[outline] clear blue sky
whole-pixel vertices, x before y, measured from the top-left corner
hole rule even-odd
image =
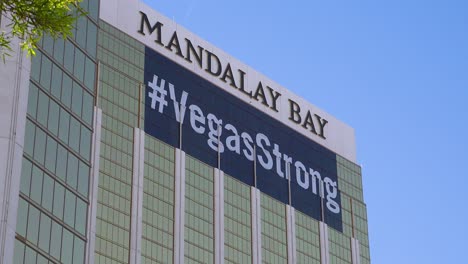
[[[372,264],[415,264],[468,263],[468,0],[372,0],[282,1],[268,0],[245,1],[185,0],[177,1],[145,0],[158,11],[215,45],[353,127],[356,132],[358,162],[363,166],[364,197],[368,207],[368,213]]]

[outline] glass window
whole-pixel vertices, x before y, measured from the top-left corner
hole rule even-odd
[[[55,169],[57,153],[57,142],[53,139],[51,137],[47,137],[47,143],[46,156],[45,165],[46,169],[54,173],[55,173]]]
[[[33,165],[32,173],[31,190],[30,194],[30,198],[39,204],[40,204],[41,201],[42,191],[43,173],[38,167],[34,166]]]
[[[37,120],[37,121],[45,127],[47,127],[48,113],[49,103],[49,99],[47,95],[41,91],[39,91],[38,98]]]
[[[64,222],[69,225],[69,226],[74,227],[75,219],[76,196],[74,194],[67,190],[65,190],[65,207]]]
[[[24,244],[17,240],[15,240],[14,258],[14,264],[23,264],[24,260],[24,256],[25,246]]]
[[[26,120],[25,139],[25,144],[24,151],[31,156],[33,156],[34,147],[35,131],[35,125],[31,122],[32,121]]]
[[[63,75],[62,88],[61,101],[68,107],[72,106],[71,105],[72,87],[72,79],[66,74]]]
[[[85,71],[85,76],[84,83],[87,88],[92,91],[94,91],[94,86],[95,70],[95,66],[94,62],[87,57],[86,56]]]
[[[67,177],[66,181],[68,185],[75,189],[77,188],[78,168],[78,157],[77,159],[74,155],[70,154],[68,157]]]
[[[79,167],[78,186],[78,191],[82,194],[87,197],[88,195],[89,178],[89,174],[90,168],[84,163],[80,161]]]
[[[83,89],[75,82],[73,82],[72,97],[72,111],[79,116],[81,116],[82,108]]]
[[[63,147],[59,144],[58,143],[57,154],[56,173],[57,176],[64,181],[65,181],[66,178],[67,164],[68,151]]]
[[[50,239],[51,229],[51,224],[52,222],[51,218],[46,215],[42,213],[41,216],[40,224],[39,237],[39,242],[38,244],[39,248],[40,248],[46,252],[49,252]]]
[[[34,55],[31,59],[31,78],[37,81],[39,81],[40,75],[40,67],[41,63],[42,53],[38,51],[35,57]]]
[[[61,69],[57,66],[54,63],[52,69],[52,74],[51,93],[52,95],[59,99],[61,98],[61,91],[62,77],[63,73]]]
[[[73,264],[83,264],[84,262],[84,258],[85,248],[84,241],[77,237],[76,236],[74,240],[73,257]]]
[[[80,149],[80,153],[85,159],[89,161],[90,160],[91,144],[91,131],[86,128],[85,126],[81,126],[81,138]]]
[[[32,163],[26,159],[24,158],[23,157],[21,174],[20,187],[20,191],[24,194],[28,196],[29,196],[30,185],[32,169]]]
[[[60,255],[62,243],[62,226],[61,226],[54,221],[52,221],[52,227],[50,243],[50,255],[59,260],[60,259]]]
[[[47,90],[51,89],[50,88],[51,78],[51,74],[52,62],[45,56],[42,57],[41,65],[40,84]]]
[[[85,48],[86,38],[86,34],[87,20],[86,16],[79,16],[77,22],[77,28],[76,26],[77,31],[75,37],[76,42],[82,47]]]
[[[80,137],[80,123],[73,117],[71,117],[70,128],[70,135],[69,146],[74,150],[77,152],[79,152]]]
[[[66,69],[70,72],[73,72],[74,54],[75,47],[74,46],[70,41],[65,41],[65,50],[64,55],[65,53],[64,60],[64,65]]]
[[[38,93],[38,89],[37,86],[32,83],[30,83],[30,86],[28,98],[28,107],[27,111],[32,117],[36,118],[37,108]]]
[[[96,25],[90,22],[88,22],[87,44],[87,46],[86,48],[88,52],[93,58],[96,57],[97,37],[97,29]]]
[[[34,159],[38,161],[40,164],[44,164],[45,152],[46,148],[46,134],[40,129],[36,129],[36,134],[34,152]]]
[[[99,19],[98,18],[98,2],[100,1],[90,1],[89,6],[89,13],[90,17],[94,19],[95,20]]]
[[[56,39],[55,41],[54,50],[54,54],[53,54],[55,59],[61,63],[59,64],[63,64],[63,58],[64,46],[65,44],[63,39]]]
[[[83,105],[82,118],[87,124],[92,125],[93,107],[93,97],[89,94],[85,92],[83,94]]]
[[[84,71],[85,57],[84,53],[77,49],[76,48],[75,53],[74,70],[73,72],[76,77],[82,82],[83,82],[84,78]]]
[[[37,260],[36,264],[48,264],[48,260],[43,256],[39,254],[37,256]]]
[[[61,108],[60,111],[59,131],[59,137],[63,142],[68,143],[69,133],[70,120],[70,116],[65,110]]]
[[[36,264],[37,260],[36,262],[37,253],[35,251],[28,247],[26,247],[25,257],[24,262],[26,264]]]
[[[54,191],[53,210],[53,214],[60,219],[63,220],[64,199],[65,192],[65,188],[60,184],[56,183],[54,187]]]
[[[18,206],[17,221],[16,232],[20,235],[24,237],[26,237],[27,222],[28,218],[28,204],[24,199],[20,198],[19,199]]]
[[[47,34],[43,35],[43,42],[42,46],[45,51],[50,54],[54,53],[53,52],[53,46],[54,42],[51,36]]]
[[[59,120],[59,113],[60,109],[59,105],[52,100],[50,100],[49,109],[48,124],[48,128],[54,135],[58,136]]]
[[[29,207],[28,218],[28,224],[29,222],[27,229],[27,239],[33,243],[33,244],[37,244],[38,240],[38,229],[39,225],[38,224],[40,219],[39,218],[40,214],[39,210],[34,207],[35,206],[31,206]]]
[[[86,230],[87,216],[87,205],[85,202],[78,198],[76,204],[76,218],[75,229],[80,233],[83,235],[85,235]]]
[[[73,255],[72,256],[73,248],[73,234],[66,229],[63,229],[62,248],[61,255],[61,259],[62,263],[72,263],[72,259]]]
[[[50,212],[52,212],[53,201],[54,181],[53,179],[46,174],[44,174],[43,188],[42,193],[42,207],[49,211]]]

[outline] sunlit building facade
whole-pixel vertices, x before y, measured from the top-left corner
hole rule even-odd
[[[275,263],[366,264],[370,262],[366,207],[363,196],[361,169],[356,163],[354,133],[351,128],[166,18],[142,3],[132,0],[85,0],[80,4],[88,13],[78,19],[73,37],[65,39],[42,38],[36,57],[28,58],[18,49],[6,62],[0,72],[1,81],[0,176],[1,185],[0,263]],[[2,29],[7,27],[8,19],[5,15],[1,21]]]

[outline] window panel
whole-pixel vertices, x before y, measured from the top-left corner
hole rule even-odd
[[[75,47],[74,46],[70,41],[65,41],[65,48],[64,65],[66,69],[70,72],[73,72],[74,56]]]
[[[60,109],[59,105],[52,100],[50,100],[49,109],[48,124],[48,128],[52,134],[58,136],[59,126],[59,117]]]
[[[77,199],[76,202],[76,218],[75,229],[80,233],[83,235],[85,235],[86,230],[87,216],[87,204],[83,201],[81,199]]]
[[[40,77],[40,69],[42,54],[41,52],[37,52],[36,55],[31,58],[31,78],[37,81],[39,81]]]
[[[31,156],[33,156],[34,147],[35,131],[36,127],[35,126],[31,121],[27,120],[26,120],[25,139],[25,141],[24,152],[30,155]]]
[[[51,36],[47,34],[44,34],[42,38],[42,47],[48,54],[52,55],[53,53],[53,46],[54,42]]]
[[[62,243],[62,227],[54,221],[52,221],[52,227],[50,243],[50,255],[57,259],[60,259],[60,255]]]
[[[62,247],[61,254],[61,261],[64,263],[72,263],[73,251],[73,234],[67,230],[65,229],[63,229]]]
[[[49,99],[47,95],[41,91],[39,91],[38,96],[38,102],[37,117],[37,121],[42,125],[45,127],[47,127],[48,114],[48,110],[49,106],[48,107],[49,101]]]
[[[91,131],[86,128],[85,126],[81,126],[81,135],[80,152],[81,156],[85,158],[85,159],[89,161],[90,160],[91,144]]]
[[[67,179],[66,181],[68,185],[75,189],[77,188],[78,170],[78,160],[74,155],[70,154],[68,157],[67,175]]]
[[[85,77],[84,81],[85,85],[89,90],[94,91],[94,87],[95,69],[95,65],[93,61],[86,57],[85,70]]]
[[[31,206],[29,207],[28,218],[27,237],[27,239],[33,243],[33,244],[37,244],[39,231],[38,229],[39,225],[38,226],[40,214],[39,210],[34,207],[35,206]]]
[[[51,178],[46,174],[44,174],[43,184],[42,191],[42,207],[49,211],[50,212],[52,212],[53,200],[54,180]]]
[[[83,52],[82,52],[78,49],[76,49],[75,52],[74,70],[73,72],[76,77],[82,82],[83,82],[84,78],[84,63],[85,65],[84,59],[85,61],[85,56]]]
[[[55,173],[55,169],[57,154],[57,142],[53,139],[51,137],[47,137],[47,142],[46,155],[45,166],[47,169],[48,170],[54,173]]]
[[[75,214],[76,200],[76,196],[72,193],[70,191],[66,190],[65,193],[65,203],[64,222],[67,224],[72,227],[74,227],[75,221]]]
[[[87,197],[88,196],[89,180],[89,173],[90,169],[85,163],[81,162],[80,162],[79,166],[78,185],[78,191],[82,194]]]
[[[38,90],[37,86],[32,83],[30,83],[30,86],[28,98],[28,104],[27,113],[31,115],[32,117],[36,118],[37,112],[37,106],[38,94]]]
[[[73,117],[71,117],[70,120],[70,135],[69,146],[74,150],[77,152],[79,152],[80,136],[80,123]]]
[[[81,87],[75,82],[73,82],[72,97],[72,111],[79,116],[81,116],[82,110],[82,103],[83,91]]]
[[[68,151],[63,147],[59,144],[58,146],[57,153],[56,173],[57,176],[64,181],[66,180],[67,163],[68,155]]]
[[[90,1],[89,4],[89,13],[90,17],[91,17],[95,20],[97,21],[98,17],[98,1]]]
[[[64,50],[64,46],[65,44],[63,39],[56,39],[55,41],[54,50],[54,54],[53,54],[55,59],[61,63],[59,64],[63,64],[63,59],[64,53],[63,55]]]
[[[32,173],[31,190],[30,194],[30,198],[39,204],[40,204],[41,201],[42,191],[43,173],[38,167],[34,166],[33,165]]]
[[[32,163],[26,159],[24,158],[23,157],[21,174],[20,187],[20,191],[26,195],[29,196],[30,187],[32,168]]]
[[[46,252],[49,252],[50,238],[52,220],[46,215],[42,213],[41,216],[40,224],[39,237],[39,245],[38,243],[39,248],[40,248]]]
[[[25,258],[24,263],[27,264],[36,264],[37,262],[37,253],[35,251],[28,247],[26,247]]]
[[[44,164],[46,140],[46,134],[40,129],[36,129],[36,134],[34,152],[34,159],[38,161],[40,164]]]
[[[92,125],[93,107],[93,97],[89,94],[85,92],[83,94],[83,103],[82,118],[88,125]]]
[[[53,214],[60,219],[63,220],[64,201],[65,189],[61,184],[57,183],[56,183],[54,187],[54,191],[53,210]]]
[[[51,78],[51,74],[52,62],[45,56],[42,57],[41,65],[40,84],[47,90],[51,89],[50,88]]]
[[[59,137],[63,142],[68,143],[69,133],[70,120],[70,116],[65,110],[61,108],[60,111],[59,131]]]
[[[25,249],[25,245],[19,241],[17,240],[15,240],[14,256],[13,263],[16,264],[23,264],[24,260]]]
[[[37,256],[37,260],[36,264],[48,264],[48,260],[43,256],[39,254]]]
[[[86,41],[87,23],[87,18],[84,16],[80,16],[77,20],[77,30],[75,39],[78,44],[83,48],[87,47],[86,46]]]
[[[24,237],[26,237],[26,233],[28,216],[28,208],[29,208],[28,204],[24,199],[20,198],[19,198],[18,206],[17,221],[16,232],[20,235]]]
[[[72,79],[66,74],[63,75],[62,86],[61,101],[68,107],[72,106],[71,105],[72,87]]]
[[[74,240],[73,257],[73,264],[83,264],[84,262],[84,258],[85,248],[84,241],[75,236]]]
[[[62,77],[63,73],[61,69],[57,66],[54,64],[52,68],[52,74],[51,93],[52,95],[59,99],[61,98],[61,91]]]

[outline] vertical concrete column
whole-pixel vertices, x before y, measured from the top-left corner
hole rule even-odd
[[[326,224],[323,222],[319,222],[320,238],[320,246],[321,260],[321,264],[328,264],[330,263],[329,256],[329,245],[328,228],[327,224]]]
[[[261,252],[262,254],[261,225],[261,216],[260,195],[260,191],[256,188],[252,186],[251,189],[251,207],[252,215],[251,213],[252,233],[252,252],[253,264],[260,264],[262,257]]]
[[[352,262],[354,264],[359,264],[361,263],[360,256],[360,247],[359,240],[358,240],[355,238],[351,238],[351,244]]]
[[[175,156],[175,178],[174,217],[175,218],[174,223],[174,264],[180,264],[184,263],[184,248],[185,214],[185,165],[186,157],[185,152],[179,149],[176,149]]]
[[[287,230],[288,262],[289,263],[296,263],[296,242],[295,221],[295,209],[289,205],[286,205],[286,212]]]
[[[93,130],[92,141],[92,147],[91,168],[89,186],[89,198],[90,204],[88,208],[88,221],[87,238],[88,242],[86,248],[86,263],[94,264],[95,239],[96,235],[96,224],[98,192],[99,177],[100,157],[101,132],[102,124],[102,110],[94,106]]]
[[[13,263],[14,242],[16,229],[17,211],[19,196],[19,186],[20,182],[26,117],[29,87],[29,80],[31,63],[19,46],[19,40],[16,38],[11,40],[11,56],[5,57],[5,63],[0,60],[0,78],[1,82],[0,87],[0,156],[0,263]],[[11,21],[4,14],[0,14],[0,31],[7,32],[12,30],[7,26]]]
[[[130,264],[137,264],[141,263],[141,251],[142,229],[143,192],[144,170],[144,139],[145,135],[144,131],[138,128],[134,128],[133,163],[132,195],[131,220],[130,245]]]

